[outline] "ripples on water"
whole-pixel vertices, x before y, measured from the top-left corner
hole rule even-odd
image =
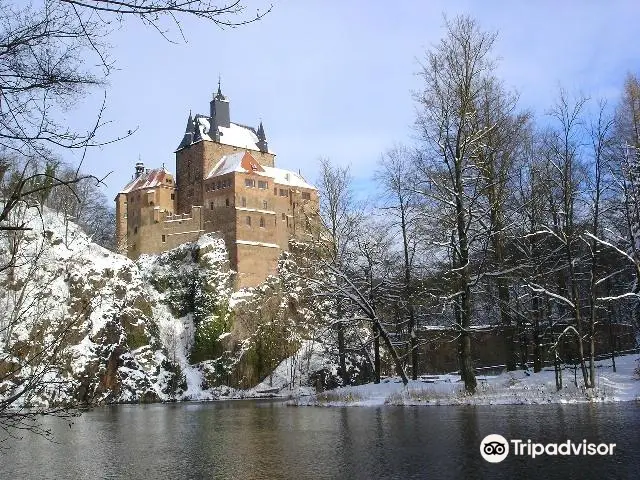
[[[32,436],[6,443],[0,466],[0,479],[194,479],[222,478],[237,479],[343,479],[539,478],[640,479],[640,404],[454,407],[404,407],[298,408],[271,401],[236,401],[228,402],[106,407],[84,414],[69,428],[68,423],[54,421],[55,443]],[[539,443],[586,440],[596,443],[617,443],[615,457],[543,457],[534,459],[510,456],[501,464],[487,464],[479,454],[479,442],[489,433],[498,433],[507,438],[531,439]]]

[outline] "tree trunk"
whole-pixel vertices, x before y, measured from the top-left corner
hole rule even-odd
[[[477,385],[471,354],[471,342],[470,331],[471,315],[469,265],[469,249],[466,225],[466,211],[463,200],[464,184],[462,178],[462,162],[461,153],[458,146],[454,162],[456,197],[456,226],[460,256],[460,265],[458,266],[460,296],[460,331],[459,350],[461,377],[464,382],[466,392],[475,393]]]
[[[533,338],[533,365],[534,373],[539,373],[542,369],[542,348],[541,341],[542,343],[540,323],[540,299],[534,292],[532,300],[532,322],[533,330],[532,334]]]
[[[517,369],[515,339],[514,330],[511,317],[508,311],[509,297],[509,290],[503,279],[498,279],[498,298],[500,311],[500,315],[506,354],[505,363],[507,371],[513,371]]]
[[[609,337],[611,356],[613,372],[616,373],[615,350],[616,352],[615,345],[615,339],[613,331],[613,326],[611,308],[609,305],[607,308],[607,312],[609,332]]]
[[[343,385],[349,385],[349,379],[347,374],[346,363],[346,355],[345,351],[346,349],[344,333],[344,326],[341,320],[337,325],[338,343],[339,363],[340,371],[340,375],[343,381]]]
[[[344,325],[342,321],[342,303],[341,299],[338,299],[337,306],[337,311],[338,323],[337,327],[338,343],[339,365],[340,372],[339,373],[344,385],[349,385],[349,378],[347,373],[346,364],[346,346],[344,334]]]
[[[381,368],[380,355],[380,340],[379,342],[380,334],[379,329],[374,322],[373,328],[374,344],[374,384],[380,384],[380,372]]]
[[[394,361],[394,366],[395,364],[397,374],[401,377],[404,385],[408,384],[408,379],[402,365],[402,362],[396,350],[391,341],[387,331],[380,323],[379,319],[376,317],[372,319],[374,325],[377,329]]]

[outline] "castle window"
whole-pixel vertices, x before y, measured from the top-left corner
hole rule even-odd
[[[261,189],[267,189],[268,187],[268,183],[265,181],[258,181],[258,188]]]
[[[288,191],[285,189],[280,189],[280,196],[281,196],[285,197],[288,196]]]
[[[286,217],[286,214],[284,213],[282,213],[282,221],[285,221]]]
[[[308,192],[302,192],[302,199],[305,200],[310,200],[311,196],[310,198],[310,193]]]
[[[247,226],[251,226],[251,217],[249,216],[247,216],[245,221]]]
[[[136,225],[134,228],[134,234],[137,234],[138,230],[138,228]]]
[[[253,179],[248,178],[246,179],[245,180],[245,186],[251,188],[255,187],[255,180]]]
[[[214,208],[214,202],[210,202],[210,210],[213,210]]]
[[[227,207],[231,205],[230,204],[229,198],[226,198],[225,201],[225,203]]]
[[[242,207],[246,207],[247,206],[246,197],[242,197],[241,202]]]
[[[267,200],[263,200],[263,208],[266,209],[268,208],[268,204]]]
[[[166,235],[162,235],[162,242],[165,243],[166,243]]]
[[[175,193],[171,193],[171,200],[174,200],[175,198]]]
[[[260,219],[259,224],[261,228],[265,228],[265,222],[264,217],[260,217]]]

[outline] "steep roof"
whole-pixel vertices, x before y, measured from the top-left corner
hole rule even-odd
[[[156,169],[150,169],[137,178],[135,178],[124,187],[119,193],[129,193],[136,190],[147,189],[164,185],[168,185],[165,182],[168,175],[172,174],[164,168],[158,168]],[[173,186],[172,182],[171,186]]]
[[[232,122],[230,122],[230,127],[217,126],[220,133],[220,143],[227,145],[258,151],[260,150],[258,144],[260,140],[254,128]],[[214,141],[210,134],[210,118],[198,113],[193,120],[194,134],[190,134],[188,125],[185,137],[179,146],[178,150],[185,147],[203,140]],[[269,153],[274,153],[270,150]]]
[[[257,175],[271,178],[278,184],[293,187],[312,189],[316,189],[313,185],[309,184],[300,174],[288,170],[260,165],[249,152],[238,152],[233,154],[223,156],[207,175],[207,179],[233,172],[246,173],[252,173]]]

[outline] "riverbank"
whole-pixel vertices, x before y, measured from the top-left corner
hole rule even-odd
[[[464,391],[464,387],[457,375],[429,375],[403,385],[399,378],[386,378],[379,384],[369,384],[340,388],[293,400],[291,403],[298,406],[365,406],[388,405],[478,405],[572,403],[640,401],[640,378],[638,374],[640,355],[635,354],[616,358],[616,372],[613,372],[611,360],[597,362],[596,377],[596,387],[592,389],[584,389],[580,369],[567,368],[563,369],[563,388],[558,392],[556,388],[553,369],[546,369],[538,373],[520,370],[513,372],[507,372],[494,376],[478,376],[478,388],[476,394],[470,395]],[[573,375],[577,375],[577,387]]]

